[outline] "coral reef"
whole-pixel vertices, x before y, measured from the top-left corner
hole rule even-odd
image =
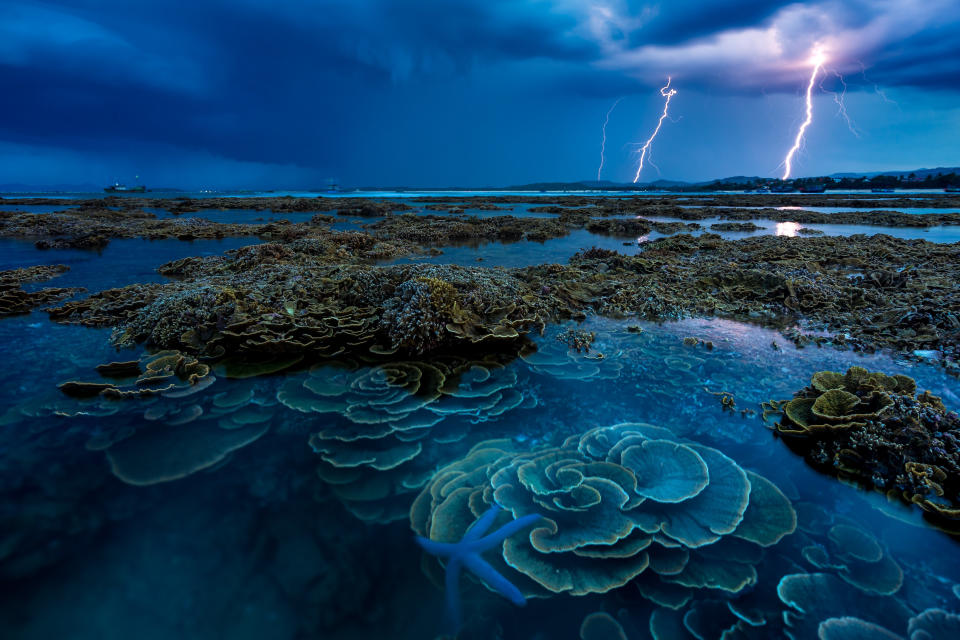
[[[784,613],[785,635],[794,640],[816,637],[835,640],[843,638],[893,638],[902,637],[883,629],[905,630],[909,627],[919,630],[924,623],[930,624],[934,622],[926,612],[912,619],[910,609],[895,598],[868,593],[849,585],[835,576],[825,573],[797,573],[783,576],[777,587],[777,595],[788,608]],[[952,636],[936,634],[930,637],[947,639]],[[851,612],[856,612],[857,618],[850,618]],[[919,634],[917,640],[925,637]]]
[[[584,251],[572,258],[568,266],[546,265],[524,269],[522,276],[548,293],[589,283],[593,294],[588,308],[604,315],[636,314],[656,320],[698,315],[716,315],[783,326],[799,320],[802,330],[795,340],[802,341],[807,333],[818,332],[817,342],[868,350],[886,347],[912,354],[916,350],[937,350],[940,364],[960,376],[960,302],[951,283],[960,277],[957,246],[898,240],[884,236],[797,238],[762,236],[727,242],[712,233],[694,237],[683,234],[646,243],[642,252],[634,257]]]
[[[56,277],[70,269],[64,265],[41,265],[10,270],[0,271],[0,317],[28,313],[35,307],[68,297],[85,290],[80,288],[46,288],[34,291],[26,291],[22,285],[26,283],[45,281]]]
[[[586,220],[571,219],[562,215],[558,219],[538,218],[520,218],[512,216],[487,217],[483,218],[461,215],[446,215],[442,216],[406,214],[387,218],[367,226],[375,237],[437,246],[498,241],[503,242],[513,242],[523,240],[540,241],[565,236],[573,229],[582,228]]]
[[[801,551],[804,559],[817,570],[824,571],[834,570],[839,577],[853,586],[865,592],[880,595],[892,595],[898,591],[903,583],[903,571],[873,536],[852,524],[842,522],[831,527],[827,533],[827,543],[823,545],[817,544],[804,547]]]
[[[474,424],[483,423],[485,428],[513,410],[536,407],[536,398],[518,384],[516,371],[494,357],[475,360],[451,357],[434,357],[430,363],[419,361],[398,361],[366,366],[354,361],[342,360],[312,367],[306,376],[291,377],[280,385],[276,396],[282,405],[309,416],[323,415],[329,418],[323,428],[314,431],[308,441],[321,460],[317,473],[330,492],[355,515],[364,520],[384,522],[404,517],[410,503],[401,496],[419,490],[432,474],[438,453],[448,460],[466,448],[465,440]]]
[[[557,335],[555,340],[528,346],[520,351],[520,358],[529,365],[533,371],[560,379],[590,380],[615,379],[619,376],[624,364],[621,350],[615,348],[607,349],[607,341],[603,339],[595,343],[597,336],[582,330],[568,328]]]
[[[482,343],[486,350],[522,343],[525,332],[541,329],[556,312],[553,301],[536,295],[526,283],[507,273],[474,268],[426,265],[381,267],[322,266],[306,269],[296,262],[261,259],[254,269],[237,264],[240,254],[226,258],[175,267],[195,277],[162,287],[152,286],[111,290],[51,311],[54,320],[95,326],[118,325],[113,339],[120,346],[144,341],[147,345],[209,355],[272,355],[289,352],[324,359],[346,352],[354,355],[402,353],[416,355],[443,349],[467,349]]]
[[[112,382],[65,381],[58,386],[62,393],[75,398],[94,398],[98,396],[110,399],[119,399],[164,394],[174,397],[183,397],[205,388],[214,382],[210,367],[194,358],[172,350],[145,355],[138,361],[114,362],[98,366],[97,370],[102,376],[116,379]]]
[[[814,374],[809,385],[788,402],[766,406],[766,413],[781,413],[782,417],[776,428],[792,448],[802,453],[811,464],[827,472],[854,479],[896,498],[915,504],[934,516],[949,519],[960,519],[960,418],[955,411],[947,411],[941,399],[926,392],[917,394],[915,380],[903,375],[890,376],[851,366],[846,373],[823,371]]]
[[[455,282],[432,266],[382,269],[368,266],[371,261],[424,251],[417,243],[440,245],[458,242],[552,238],[589,225],[591,217],[565,212],[555,219],[501,217],[482,219],[394,215],[374,224],[372,234],[332,231],[321,225],[280,225],[259,235],[275,240],[257,249],[247,248],[220,257],[182,260],[161,267],[161,273],[179,278],[179,282],[104,292],[54,311],[53,319],[124,327],[120,341],[148,340],[162,347],[216,350],[216,339],[227,349],[268,353],[284,342],[303,344],[322,355],[355,345],[316,345],[323,319],[339,318],[351,333],[366,314],[387,313],[379,322],[393,326],[374,341],[378,349],[401,348],[409,338],[413,350],[423,352],[449,342],[450,331],[469,331],[478,315],[512,314],[506,327],[488,329],[512,334],[528,307],[535,307],[533,324],[594,312],[609,315],[635,314],[656,320],[698,315],[718,315],[756,322],[777,323],[799,343],[830,344],[864,350],[890,348],[910,354],[935,352],[938,362],[960,376],[960,306],[951,284],[960,276],[956,246],[878,236],[795,238],[763,236],[728,242],[713,234],[672,236],[643,244],[640,255],[628,256],[606,251],[582,251],[566,265],[549,264],[522,269],[470,270],[471,278]],[[434,304],[434,295],[443,293],[422,279],[448,280],[461,299],[473,289],[484,291],[488,305],[480,309],[450,295]],[[381,282],[386,294],[360,298],[340,285],[360,280]],[[406,320],[422,308],[431,321],[414,330]],[[633,203],[618,202],[617,207],[648,207],[650,200]],[[222,339],[227,323],[244,327]],[[179,318],[189,305],[187,322]],[[153,331],[153,320],[164,328]],[[249,337],[247,327],[259,333]]]
[[[366,261],[393,258],[419,252],[420,248],[409,243],[380,241],[368,234],[354,231],[332,231],[328,226],[328,220],[315,215],[309,223],[294,223],[284,220],[267,223],[222,223],[196,217],[186,219],[156,218],[155,214],[141,211],[81,208],[46,214],[34,214],[14,212],[0,212],[0,236],[32,239],[39,249],[65,249],[69,248],[101,250],[116,238],[175,239],[186,241],[198,239],[219,239],[229,237],[256,237],[273,242],[293,244],[292,253],[299,251],[331,262]]]
[[[756,582],[755,564],[763,558],[764,550],[795,530],[796,516],[787,498],[769,481],[742,468],[715,449],[679,440],[671,431],[650,425],[631,423],[594,429],[569,439],[561,446],[523,452],[507,441],[487,441],[474,446],[466,457],[441,469],[419,495],[410,510],[411,527],[418,534],[440,543],[459,540],[472,522],[492,505],[499,505],[515,518],[537,513],[544,518],[525,538],[508,538],[493,565],[527,595],[603,593],[632,583],[647,599],[680,607],[701,589],[733,594]]]

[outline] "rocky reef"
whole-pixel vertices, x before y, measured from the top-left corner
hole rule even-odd
[[[822,470],[859,481],[896,499],[915,504],[937,518],[960,520],[960,418],[955,411],[947,411],[941,399],[927,392],[917,394],[916,381],[904,375],[891,376],[852,366],[846,373],[823,371],[815,373],[809,386],[801,390],[790,401],[770,403],[766,409],[783,415],[776,429],[792,448],[802,453],[811,464]]]

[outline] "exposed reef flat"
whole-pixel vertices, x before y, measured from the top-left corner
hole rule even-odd
[[[692,223],[660,222],[643,218],[623,219],[595,219],[580,210],[565,210],[555,218],[525,218],[513,216],[501,216],[481,218],[459,214],[450,216],[420,215],[407,214],[389,217],[365,226],[378,238],[411,242],[439,247],[460,243],[473,243],[497,241],[512,242],[524,240],[540,242],[568,235],[572,231],[583,229],[596,234],[627,238],[635,238],[655,231],[667,235],[681,231],[701,229],[700,224]]]
[[[738,194],[708,198],[688,196],[618,198],[573,196],[543,198],[498,196],[459,198],[446,202],[419,202],[420,210],[406,202],[357,198],[213,198],[208,200],[129,198],[74,200],[40,198],[11,200],[14,204],[73,207],[52,213],[0,212],[0,237],[27,238],[43,249],[77,248],[99,250],[116,238],[176,239],[187,240],[250,236],[281,241],[325,235],[336,218],[327,211],[342,217],[372,218],[360,227],[381,241],[397,244],[414,243],[440,247],[461,243],[539,241],[562,237],[576,230],[618,237],[641,237],[653,231],[663,235],[701,229],[697,221],[718,218],[743,224],[724,223],[714,230],[755,231],[759,228],[748,226],[751,219],[801,223],[921,228],[960,224],[960,212],[910,213],[908,209],[932,204],[929,197],[894,203],[885,200],[853,198],[865,210],[828,213],[786,207],[797,198],[777,195],[747,205]],[[215,222],[218,210],[270,211],[272,215],[315,213],[308,219],[241,222]],[[536,218],[508,215],[479,218],[464,211],[511,209],[503,204],[534,204],[527,212],[557,216]],[[830,196],[824,204],[804,197],[800,206],[850,206],[846,196]],[[385,259],[419,252],[420,246],[380,251]],[[204,215],[187,218],[163,217],[143,209],[166,210],[172,215],[204,211]],[[936,198],[937,203],[960,209],[960,197]],[[895,204],[906,211],[874,209]],[[445,211],[446,215],[423,214],[424,210]],[[682,222],[658,220],[666,216]]]
[[[244,248],[225,256],[187,259],[161,266],[160,273],[178,277],[178,281],[113,289],[49,310],[54,321],[116,327],[115,341],[208,354],[239,351],[267,355],[290,350],[323,358],[342,353],[404,353],[416,355],[483,342],[509,343],[551,321],[593,313],[660,320],[696,316],[720,316],[782,327],[797,344],[828,344],[868,351],[887,348],[911,355],[915,350],[938,351],[946,369],[957,374],[960,354],[960,246],[876,236],[793,238],[770,236],[728,241],[710,233],[695,237],[683,234],[644,244],[641,253],[633,257],[606,250],[586,250],[572,257],[568,264],[550,264],[520,269],[436,266],[421,263],[396,268],[350,263],[346,247],[309,238]]]
[[[45,281],[56,277],[67,271],[68,267],[64,265],[40,265],[31,267],[0,271],[0,316],[14,315],[28,312],[39,305],[46,304],[68,297],[83,290],[78,288],[45,288],[35,291],[28,291],[23,288],[24,284],[28,283]]]
[[[358,231],[336,231],[329,228],[332,217],[321,214],[314,215],[308,222],[291,223],[285,220],[267,223],[219,223],[200,218],[174,219],[170,218],[158,219],[154,214],[142,211],[117,211],[106,209],[78,209],[46,214],[36,214],[17,212],[0,212],[0,236],[30,240],[38,249],[103,249],[112,239],[141,238],[150,240],[175,239],[185,241],[234,237],[251,237],[289,242],[300,240],[311,242],[314,255],[324,254],[330,261],[370,260],[394,258],[422,252],[423,248],[407,243],[396,244]]]
[[[289,239],[310,234],[311,226],[324,225],[328,220],[321,218],[311,223],[294,225],[285,221],[265,224],[230,224],[215,222],[200,218],[178,219],[157,219],[155,214],[138,210],[117,211],[104,208],[80,208],[45,214],[35,214],[19,212],[0,212],[0,236],[34,240],[37,248],[46,249],[74,248],[89,249],[102,249],[112,239],[127,238],[163,239],[172,238],[186,240],[249,236],[266,238],[279,237]]]

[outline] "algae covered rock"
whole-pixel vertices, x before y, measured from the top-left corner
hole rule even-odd
[[[785,404],[777,403],[777,410],[783,415],[775,430],[786,437],[791,448],[805,454],[809,462],[826,471],[857,480],[904,501],[917,504],[934,517],[955,520],[960,518],[960,419],[955,411],[948,411],[941,399],[925,391],[917,395],[917,383],[910,377],[900,374],[892,376],[855,366],[845,373],[825,371],[814,373],[810,385]]]

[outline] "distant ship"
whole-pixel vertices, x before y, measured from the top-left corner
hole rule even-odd
[[[791,186],[774,186],[769,190],[773,193],[793,193],[797,191],[797,189]]]
[[[112,192],[125,193],[142,193],[147,191],[145,185],[129,186],[120,183],[116,180],[114,184],[104,188],[104,192],[114,193]]]

